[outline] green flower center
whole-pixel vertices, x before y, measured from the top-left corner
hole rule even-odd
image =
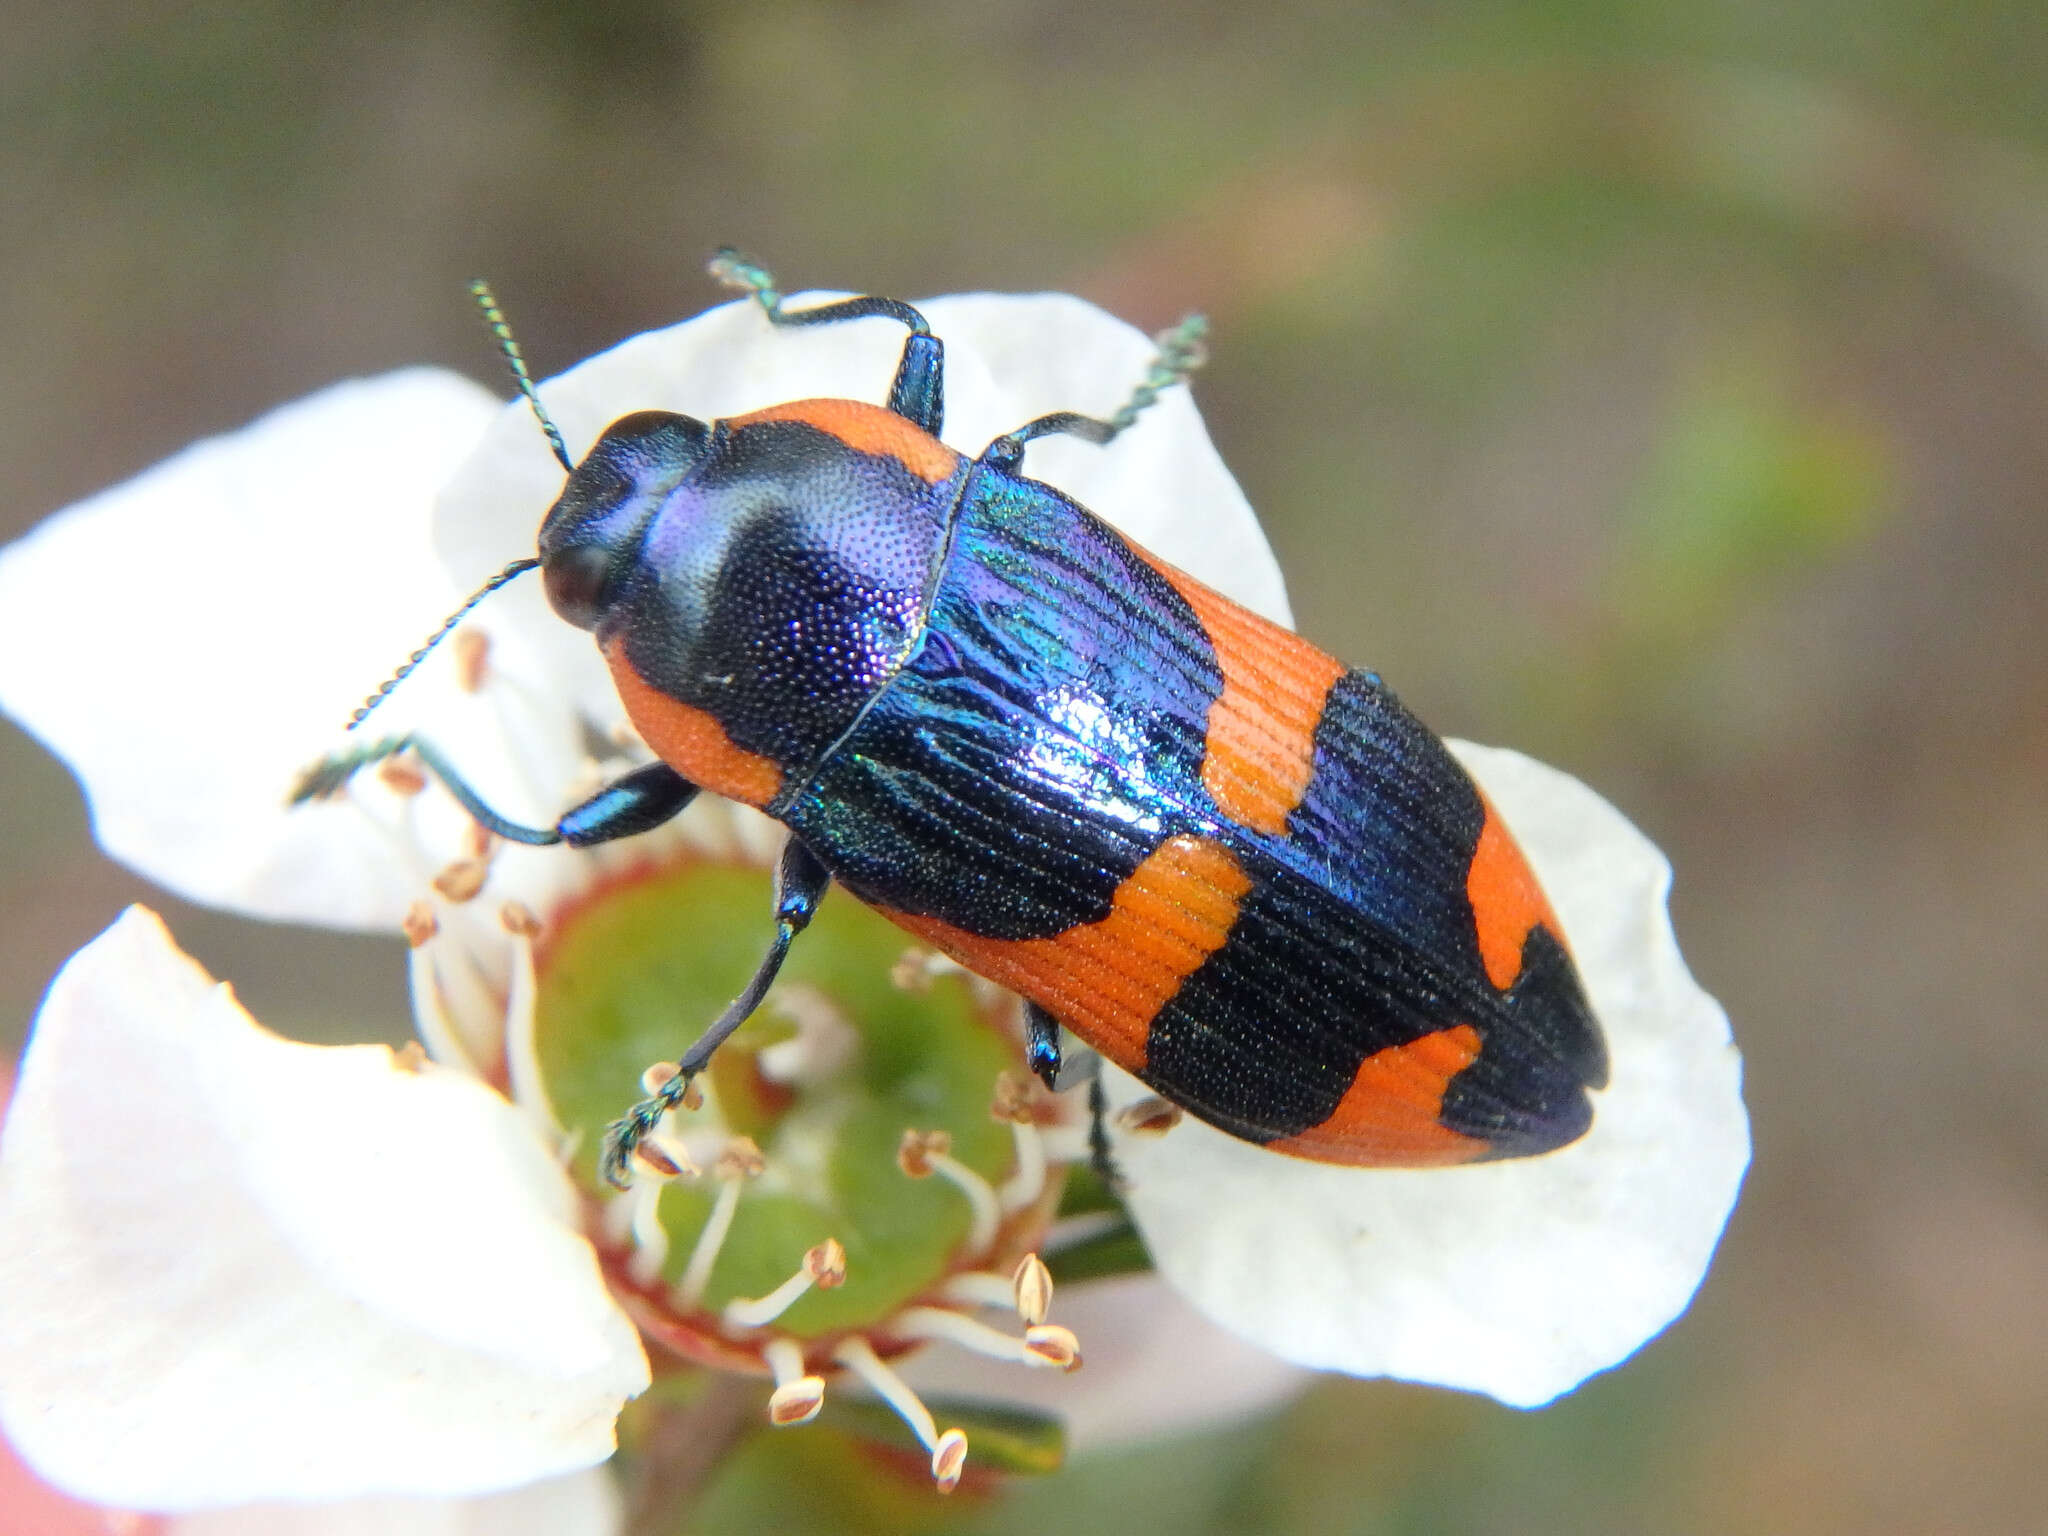
[[[961,1268],[1013,1262],[1041,1228],[1051,1194],[1006,1223],[991,1252],[962,1254],[973,1216],[962,1191],[941,1177],[907,1178],[897,1159],[905,1130],[947,1133],[952,1160],[998,1187],[1017,1166],[1011,1127],[989,1114],[998,1074],[1021,1068],[1007,1002],[981,1002],[965,976],[945,975],[911,987],[897,981],[907,936],[841,891],[832,892],[797,942],[765,1007],[722,1048],[704,1078],[705,1104],[676,1114],[673,1132],[701,1173],[664,1188],[657,1211],[668,1246],[657,1276],[636,1276],[676,1314],[733,1343],[747,1333],[717,1324],[727,1302],[765,1296],[791,1277],[811,1247],[835,1238],[847,1254],[844,1284],[811,1289],[774,1322],[775,1333],[804,1341],[878,1326]],[[676,1057],[743,987],[770,937],[771,879],[765,868],[690,861],[605,884],[554,916],[537,953],[536,1048],[543,1081],[562,1124],[577,1140],[572,1172],[592,1196],[601,1193],[595,1158],[605,1126],[640,1096],[643,1070]],[[766,1165],[744,1187],[701,1291],[677,1292],[722,1193],[717,1154],[737,1135],[753,1139]]]

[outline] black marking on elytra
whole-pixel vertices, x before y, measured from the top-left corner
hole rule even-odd
[[[1440,1118],[1448,1128],[1488,1140],[1490,1156],[1517,1155],[1559,1145],[1582,1132],[1590,1112],[1582,1090],[1605,1082],[1604,1049],[1567,954],[1547,930],[1535,930],[1524,953],[1529,973],[1503,996],[1486,977],[1466,885],[1486,812],[1477,790],[1450,752],[1371,675],[1352,672],[1333,687],[1317,729],[1313,778],[1284,838],[1237,835],[1246,871],[1253,879],[1227,943],[1186,979],[1152,1023],[1145,1074],[1151,1085],[1234,1134],[1259,1142],[1300,1134],[1330,1117],[1367,1056],[1466,1023],[1482,1036],[1481,1056],[1453,1080]]]

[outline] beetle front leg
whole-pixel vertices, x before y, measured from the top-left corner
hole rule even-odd
[[[799,310],[788,310],[769,270],[729,247],[714,256],[709,269],[715,279],[754,298],[772,323],[780,327],[799,327],[875,317],[894,319],[910,329],[891,387],[887,408],[935,437],[942,431],[944,415],[944,346],[920,312],[902,301],[876,296],[863,296]]]
[[[492,834],[527,846],[589,846],[650,830],[680,814],[695,798],[700,789],[662,762],[652,763],[627,773],[571,808],[551,827],[535,827],[510,820],[492,809],[433,746],[408,735],[379,740],[324,758],[303,773],[289,800],[294,805],[336,793],[361,769],[410,749],[475,821]]]
[[[785,846],[775,878],[775,933],[767,952],[739,996],[682,1056],[673,1075],[651,1096],[606,1128],[599,1170],[608,1183],[621,1190],[628,1186],[627,1167],[633,1152],[665,1115],[684,1099],[693,1078],[705,1069],[718,1047],[757,1010],[783,964],[794,937],[808,925],[831,880],[829,872],[804,845],[793,837]]]

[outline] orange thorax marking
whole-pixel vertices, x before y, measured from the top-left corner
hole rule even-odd
[[[1207,715],[1202,784],[1225,815],[1242,826],[1271,835],[1285,835],[1288,818],[1306,793],[1314,768],[1315,734],[1329,690],[1347,671],[1341,663],[1297,635],[1254,614],[1142,550],[1140,554],[1171,583],[1192,608],[1208,636],[1222,676],[1222,689]]]
[[[1486,817],[1467,876],[1467,896],[1474,915],[1481,957],[1490,981],[1498,989],[1507,990],[1520,975],[1524,946],[1530,930],[1541,923],[1562,940],[1562,929],[1525,858],[1492,805],[1481,795]]]
[[[858,401],[839,399],[812,399],[781,404],[728,420],[728,425],[736,428],[758,423],[789,421],[811,425],[860,452],[897,459],[913,474],[934,485],[952,476],[963,462],[958,454],[905,418],[885,408]]]
[[[1327,1120],[1299,1135],[1267,1143],[1271,1149],[1317,1160],[1350,1165],[1431,1166],[1469,1162],[1485,1154],[1487,1142],[1446,1128],[1440,1122],[1443,1097],[1452,1078],[1479,1056],[1482,1041],[1473,1026],[1460,1024],[1375,1053],[1362,1062],[1352,1084]]]
[[[1250,882],[1229,850],[1212,840],[1185,834],[1167,839],[1118,887],[1108,916],[1043,940],[1003,941],[976,936],[933,918],[891,912],[893,920],[984,976],[1039,1003],[1119,1066],[1135,1072],[1144,1069],[1151,1021],[1191,973],[1226,942]]]
[[[616,686],[634,728],[656,754],[690,782],[725,797],[758,807],[766,806],[782,788],[782,768],[773,759],[744,750],[732,742],[720,723],[712,715],[667,696],[645,681],[625,657],[623,647],[615,643],[603,649]]]

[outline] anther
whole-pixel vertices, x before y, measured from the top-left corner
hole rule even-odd
[[[720,1151],[715,1170],[720,1179],[738,1180],[758,1177],[765,1169],[765,1159],[753,1139],[744,1135],[732,1137]]]
[[[1025,1124],[1033,1119],[1029,1084],[1021,1074],[1006,1070],[998,1073],[990,1111],[993,1120]]]
[[[1072,1331],[1058,1325],[1040,1324],[1027,1327],[1024,1338],[1024,1347],[1032,1361],[1070,1373],[1079,1369],[1083,1363],[1077,1339]]]
[[[680,1142],[656,1132],[646,1137],[635,1147],[634,1158],[644,1172],[661,1181],[699,1177],[699,1171]]]
[[[1181,1108],[1158,1096],[1146,1096],[1124,1107],[1116,1113],[1115,1120],[1120,1129],[1136,1135],[1156,1136],[1163,1135],[1178,1125],[1184,1116]]]
[[[479,894],[489,874],[489,864],[482,859],[473,857],[456,860],[434,876],[431,883],[436,891],[451,902],[459,904],[468,902]]]
[[[951,1136],[942,1130],[923,1132],[906,1129],[898,1146],[898,1165],[907,1176],[918,1180],[936,1173],[953,1184],[968,1199],[973,1219],[962,1251],[971,1259],[985,1253],[994,1240],[1000,1222],[1001,1208],[996,1191],[979,1173],[950,1156]]]
[[[734,1327],[747,1328],[764,1326],[783,1314],[814,1286],[823,1289],[835,1288],[845,1282],[846,1258],[843,1247],[834,1239],[829,1239],[806,1252],[803,1262],[794,1274],[766,1296],[753,1299],[737,1299],[727,1304],[723,1314],[725,1321]]]
[[[683,1309],[695,1308],[701,1300],[717,1258],[728,1235],[744,1181],[760,1174],[766,1164],[753,1140],[744,1136],[731,1139],[719,1154],[714,1170],[722,1186],[676,1290],[676,1299]]]
[[[921,1132],[907,1128],[900,1139],[897,1157],[899,1167],[906,1176],[916,1179],[928,1178],[935,1170],[932,1164],[932,1158],[950,1152],[951,1138],[945,1131]]]
[[[1012,1283],[1015,1306],[1021,1320],[1030,1325],[1043,1324],[1049,1312],[1053,1289],[1053,1280],[1048,1268],[1036,1252],[1026,1254],[1020,1261],[1012,1277]]]
[[[956,1427],[943,1432],[933,1449],[931,1469],[937,1491],[943,1494],[952,1492],[957,1486],[963,1473],[968,1446],[964,1431]]]
[[[678,1074],[679,1068],[676,1063],[663,1061],[653,1064],[642,1073],[641,1082],[645,1094],[651,1098]],[[686,1087],[680,1101],[680,1107],[693,1111],[700,1109],[704,1101],[703,1089],[695,1080]]]
[[[776,1337],[763,1345],[762,1354],[775,1378],[776,1386],[769,1400],[768,1413],[771,1426],[788,1427],[807,1422],[818,1414],[824,1402],[825,1383],[821,1377],[807,1373],[801,1347],[789,1337]]]
[[[509,901],[501,906],[499,913],[500,925],[511,935],[531,940],[539,936],[542,926],[538,917],[530,908],[519,902]]]
[[[439,932],[439,923],[433,904],[424,898],[411,903],[402,921],[402,929],[409,945],[414,948],[419,948],[431,941]]]
[[[930,952],[916,946],[905,950],[891,968],[890,977],[892,984],[900,990],[915,994],[927,993],[931,989],[932,975],[928,967]]]
[[[498,842],[495,835],[480,823],[472,821],[465,834],[465,848],[470,858],[486,862]]]
[[[489,636],[483,631],[474,627],[463,629],[454,636],[452,641],[458,685],[466,692],[474,694],[480,691],[488,679],[488,664],[491,646]]]
[[[393,1065],[398,1070],[416,1075],[425,1071],[431,1064],[431,1058],[417,1039],[408,1039],[398,1047],[393,1056]]]
[[[956,1427],[939,1434],[931,1413],[912,1388],[879,1359],[865,1339],[855,1334],[841,1341],[834,1351],[834,1358],[863,1381],[898,1414],[932,1456],[931,1471],[940,1492],[950,1492],[957,1485],[966,1458],[967,1444],[965,1433]]]
[[[377,777],[391,791],[402,796],[411,797],[424,791],[428,782],[425,771],[407,755],[387,757],[377,768]]]

